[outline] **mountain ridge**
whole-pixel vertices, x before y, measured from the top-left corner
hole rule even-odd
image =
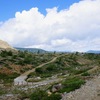
[[[13,47],[16,49],[22,51],[26,51],[34,53],[44,53],[48,52],[48,51],[38,48],[29,48],[17,47]]]
[[[89,53],[100,54],[100,50],[91,50],[87,51],[87,53]]]

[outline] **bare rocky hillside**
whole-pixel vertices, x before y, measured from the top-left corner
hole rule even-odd
[[[12,50],[16,50],[11,46],[6,42],[6,41],[0,40],[0,49]]]
[[[85,85],[84,84],[81,88],[69,93],[65,93],[62,99],[63,100],[100,100],[100,74],[99,76],[95,76],[92,80],[88,80]]]

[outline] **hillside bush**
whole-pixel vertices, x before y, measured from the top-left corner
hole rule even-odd
[[[87,72],[85,72],[81,74],[83,75],[81,76],[89,76],[91,75]]]
[[[51,94],[49,97],[46,91],[42,90],[36,90],[35,92],[31,94],[30,99],[31,100],[61,100],[61,95],[59,94]]]
[[[59,92],[64,93],[62,92],[67,92],[74,91],[76,89],[80,88],[83,83],[84,85],[85,81],[77,77],[72,77],[74,78],[67,79],[62,83],[63,87]]]
[[[49,100],[47,99],[46,99],[48,95],[45,91],[41,90],[36,90],[35,92],[31,94],[30,99],[31,100]]]

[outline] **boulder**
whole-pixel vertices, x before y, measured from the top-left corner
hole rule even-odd
[[[58,91],[62,88],[62,84],[60,83],[58,84],[57,84],[53,86],[51,91],[53,92],[57,92]]]

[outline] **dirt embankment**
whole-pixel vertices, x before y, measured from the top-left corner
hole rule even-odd
[[[99,76],[95,76],[92,80],[88,80],[85,85],[84,85],[79,89],[78,89],[75,91],[69,93],[65,93],[62,100],[100,100],[100,74]]]

